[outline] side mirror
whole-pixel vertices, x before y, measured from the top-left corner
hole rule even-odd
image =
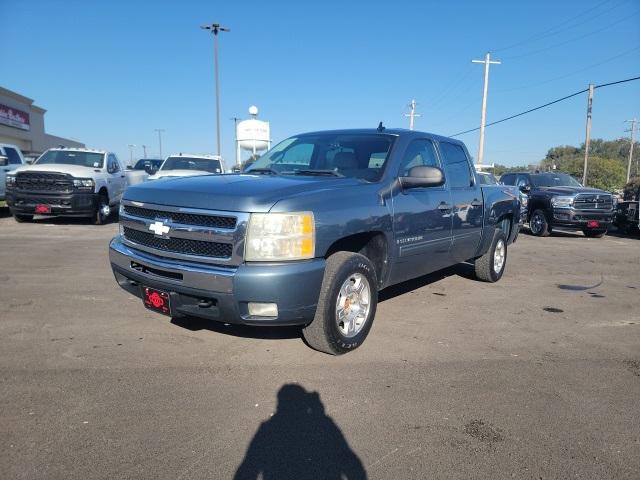
[[[519,188],[519,190],[523,193],[528,194],[531,190],[531,186],[529,185],[521,185]]]
[[[427,166],[417,166],[411,168],[409,171],[409,175],[404,177],[399,177],[400,183],[403,189],[419,188],[424,187],[434,187],[443,185],[445,182],[444,174],[440,168]]]
[[[127,165],[126,169],[129,170],[133,170],[133,166],[131,165]]]
[[[156,169],[150,164],[145,164],[144,169],[147,174],[152,175],[156,172]]]
[[[0,166],[7,166],[8,164],[8,158],[9,157],[1,155],[3,156],[0,156]]]

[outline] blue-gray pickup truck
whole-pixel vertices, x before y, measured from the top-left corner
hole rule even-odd
[[[462,262],[472,262],[478,279],[492,283],[500,279],[505,269],[508,245],[516,239],[519,229],[520,200],[511,187],[481,186],[465,145],[459,141],[427,133],[382,128],[374,129],[327,131],[299,135],[282,141],[240,174],[210,175],[150,182],[128,187],[120,209],[120,233],[110,242],[110,262],[117,282],[125,290],[141,298],[146,307],[173,317],[194,316],[221,322],[263,326],[300,325],[307,344],[325,353],[342,354],[360,346],[372,328],[379,290]]]

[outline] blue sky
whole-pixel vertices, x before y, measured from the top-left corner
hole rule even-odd
[[[158,154],[156,128],[164,128],[163,152],[215,152],[215,124],[212,38],[199,25],[216,21],[232,29],[220,39],[222,153],[229,162],[234,158],[233,116],[246,118],[248,105],[257,104],[262,119],[270,120],[274,142],[304,131],[338,128],[375,127],[381,119],[389,127],[407,127],[406,106],[412,97],[419,101],[417,129],[448,135],[479,125],[483,66],[470,63],[490,50],[503,65],[492,66],[487,121],[495,120],[587,87],[588,82],[602,83],[640,75],[640,0],[447,2],[407,1],[236,2],[232,1],[40,1],[0,0],[2,27],[0,85],[35,99],[37,104],[47,109],[46,126],[49,133],[79,139],[91,147],[112,149],[128,161],[128,144],[149,145],[148,153]],[[539,161],[550,146],[584,142],[586,97],[582,95],[557,105],[486,130],[485,162],[519,164]],[[615,138],[624,135],[624,120],[640,115],[640,81],[596,90],[593,111],[593,137]],[[478,139],[477,132],[460,137],[475,156]]]

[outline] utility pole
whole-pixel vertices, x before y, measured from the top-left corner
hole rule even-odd
[[[637,119],[633,118],[632,120],[626,120],[625,123],[631,123],[631,128],[625,131],[630,132],[630,147],[628,164],[626,182],[628,183],[630,179],[631,167],[633,157],[634,143],[634,134],[636,129]]]
[[[587,117],[586,122],[585,156],[584,157],[583,184],[585,186],[587,186],[587,181],[588,160],[590,145],[591,128],[592,118],[592,105],[593,101],[594,85],[590,83],[588,91]]]
[[[130,165],[133,165],[133,149],[137,146],[134,144],[128,144],[128,145],[130,152]]]
[[[480,134],[477,163],[481,165],[483,161],[484,151],[484,139],[486,120],[486,111],[489,77],[489,69],[491,64],[501,64],[501,61],[491,61],[490,52],[487,52],[484,60],[472,60],[472,63],[484,63],[484,79],[483,92],[481,116]]]
[[[241,163],[240,160],[240,149],[238,143],[237,130],[237,126],[238,120],[241,120],[237,117],[233,117],[230,119],[234,121],[234,133],[235,143],[236,157],[235,162],[236,160],[236,165],[239,167]]]
[[[414,130],[414,126],[415,120],[416,117],[420,117],[421,115],[416,113],[416,109],[417,103],[415,99],[412,99],[408,106],[410,109],[410,113],[405,113],[404,115],[405,117],[409,117],[409,130]]]
[[[145,145],[141,145],[141,146],[143,150],[143,158],[147,158],[146,150],[147,146]]]
[[[163,159],[162,150],[162,133],[166,130],[162,129],[155,129],[156,132],[158,132],[159,150],[159,155],[161,159]]]
[[[216,125],[217,147],[217,152],[218,156],[221,156],[220,126],[219,94],[219,80],[218,57],[218,36],[219,32],[229,32],[231,30],[216,23],[211,23],[213,24],[200,26],[203,29],[210,30],[214,38],[214,59],[215,81],[216,112]]]

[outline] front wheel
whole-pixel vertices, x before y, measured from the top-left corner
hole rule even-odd
[[[317,350],[334,355],[340,355],[355,349],[361,345],[370,331],[377,307],[377,280],[374,266],[368,258],[360,254],[348,252],[338,252],[328,257],[314,320],[302,330],[303,336],[308,345]]]
[[[102,225],[106,223],[111,213],[111,210],[107,196],[103,194],[100,194],[96,208],[93,217],[93,221],[95,225]]]
[[[484,255],[475,260],[475,272],[477,279],[490,283],[497,282],[502,276],[506,267],[507,253],[507,243],[506,238],[502,230],[496,229],[494,235],[490,248]]]
[[[593,238],[601,238],[605,236],[607,232],[607,230],[590,230],[586,229],[582,231],[586,237]]]
[[[531,233],[535,236],[540,236],[544,237],[550,235],[551,229],[546,216],[543,210],[537,208],[532,214],[529,223]]]

